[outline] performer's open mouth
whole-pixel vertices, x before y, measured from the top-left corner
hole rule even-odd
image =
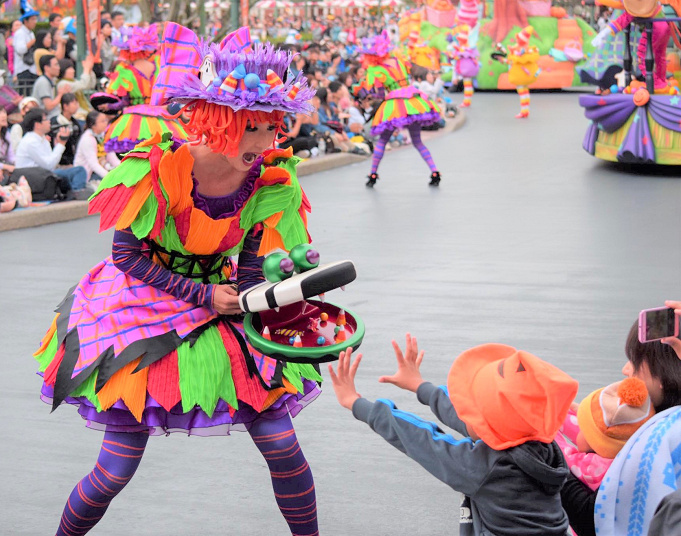
[[[243,161],[245,165],[252,165],[257,157],[257,153],[248,152],[250,153],[245,153],[242,157],[242,161]]]

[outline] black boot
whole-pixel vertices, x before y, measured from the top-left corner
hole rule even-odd
[[[372,173],[368,176],[368,180],[366,184],[367,187],[373,188],[376,183],[377,179],[379,178],[377,173]]]
[[[429,186],[438,186],[441,180],[440,172],[436,171],[431,174],[430,179]]]

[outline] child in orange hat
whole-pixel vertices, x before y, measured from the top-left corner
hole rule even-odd
[[[368,401],[355,392],[354,379],[362,355],[351,364],[351,350],[341,353],[337,373],[329,366],[335,392],[340,404],[351,410],[356,418],[367,423],[377,433],[446,484],[465,495],[461,510],[460,536],[491,534],[498,536],[567,536],[568,519],[561,505],[560,491],[570,471],[554,439],[577,392],[578,384],[565,373],[529,353],[501,344],[486,344],[469,349],[456,359],[449,373],[447,387],[437,387],[422,379],[419,369],[424,352],[419,352],[416,339],[407,334],[405,355],[393,340],[398,367],[395,375],[378,378],[380,382],[389,383],[416,393],[419,401],[429,406],[438,419],[464,436],[460,441],[443,432],[437,425],[400,410],[389,400]]]
[[[556,440],[564,455],[571,471],[577,478],[593,490],[597,490],[612,461],[630,437],[647,421],[655,414],[645,383],[641,379],[630,377],[592,392],[580,403],[577,410],[571,408]]]

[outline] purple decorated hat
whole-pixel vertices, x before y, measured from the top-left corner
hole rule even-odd
[[[267,112],[278,110],[293,113],[309,113],[313,110],[310,101],[316,91],[309,87],[302,71],[293,76],[288,68],[294,57],[292,53],[274,48],[270,43],[252,45],[248,28],[244,27],[229,35],[219,45],[200,41],[192,31],[174,23],[168,23],[165,28],[161,49],[161,70],[153,89],[152,104],[161,105],[171,102],[185,104],[200,100],[230,107],[235,110],[246,109]]]
[[[113,40],[112,44],[120,50],[135,54],[143,52],[154,53],[159,47],[158,28],[156,24],[152,24],[148,28],[132,27],[127,27],[121,28],[121,38]]]
[[[360,52],[364,54],[379,56],[386,56],[394,47],[385,29],[381,34],[372,37],[362,38]]]

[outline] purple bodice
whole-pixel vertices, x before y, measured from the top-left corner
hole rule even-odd
[[[196,179],[192,177],[194,186],[192,192],[194,204],[197,208],[213,219],[220,219],[233,216],[245,203],[253,192],[256,180],[259,178],[261,171],[262,157],[258,157],[254,163],[242,184],[237,190],[225,196],[220,196],[216,197],[203,195],[198,192]]]

